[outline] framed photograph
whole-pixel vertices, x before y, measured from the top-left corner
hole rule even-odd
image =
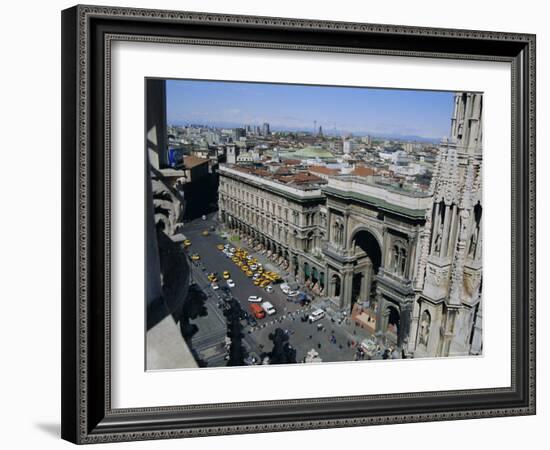
[[[535,414],[535,35],[91,6],[76,6],[62,12],[62,225],[62,437],[76,444]]]

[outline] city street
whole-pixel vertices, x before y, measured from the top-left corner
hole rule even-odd
[[[207,313],[192,320],[198,331],[193,336],[191,345],[203,364],[209,367],[225,366],[225,339],[227,328],[223,311],[219,306],[223,300],[222,290],[213,290],[207,276],[211,272],[217,273],[220,288],[227,285],[222,276],[224,271],[228,270],[235,285],[231,290],[232,296],[238,300],[243,310],[250,313],[248,297],[254,295],[272,303],[277,312],[263,319],[257,320],[257,325],[252,327],[243,320],[243,345],[248,353],[257,356],[272,349],[273,344],[269,337],[278,328],[282,329],[288,338],[288,342],[296,352],[296,361],[301,362],[310,349],[316,350],[323,361],[352,361],[356,353],[356,344],[367,336],[364,331],[339,324],[327,316],[312,324],[303,320],[317,305],[301,306],[297,303],[289,302],[277,283],[271,293],[253,284],[252,280],[215,246],[228,243],[235,247],[246,247],[237,240],[232,240],[232,235],[224,239],[218,231],[212,231],[211,227],[217,228],[216,214],[210,214],[206,220],[196,219],[186,224],[183,229],[184,237],[192,242],[187,253],[200,255],[200,260],[192,263],[193,273],[191,278],[206,295],[205,308]],[[265,266],[270,265],[262,255],[254,254]],[[201,234],[206,230],[210,231],[207,237]]]
[[[300,306],[286,301],[286,297],[276,284],[272,293],[268,293],[263,289],[253,284],[252,279],[246,276],[241,269],[237,266],[218,249],[215,245],[229,243],[236,248],[242,245],[237,241],[224,240],[216,233],[210,231],[208,236],[202,236],[202,232],[217,224],[212,214],[205,222],[199,218],[185,225],[184,234],[192,243],[188,253],[198,253],[200,257],[199,265],[205,269],[204,274],[216,272],[218,276],[218,283],[220,287],[225,286],[226,282],[222,277],[223,271],[228,270],[236,286],[231,289],[232,295],[239,300],[243,309],[249,312],[248,297],[254,295],[262,297],[264,301],[270,301],[278,312],[270,318],[278,318],[283,313],[298,310]]]

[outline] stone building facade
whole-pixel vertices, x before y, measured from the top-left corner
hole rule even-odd
[[[335,308],[350,313],[357,307],[373,312],[377,338],[382,342],[400,347],[406,355],[416,357],[479,354],[482,349],[481,265],[482,229],[481,165],[482,161],[482,94],[458,93],[455,97],[450,138],[442,144],[428,194],[376,184],[372,179],[350,175],[332,176],[320,183],[298,185],[287,185],[230,165],[219,166],[219,219],[249,239],[253,245],[264,249],[300,282],[331,301]]]
[[[246,236],[250,236],[254,244],[263,248],[295,276],[297,281],[304,282],[311,281],[320,294],[324,292],[326,281],[321,245],[326,236],[324,231],[326,227],[325,198],[319,185],[297,186],[288,186],[262,177],[234,167],[221,165],[218,171],[220,177],[219,188],[219,219],[230,227],[238,230]]]

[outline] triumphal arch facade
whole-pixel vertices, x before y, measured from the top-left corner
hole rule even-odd
[[[323,189],[326,200],[328,236],[323,249],[328,277],[328,297],[337,307],[350,313],[357,302],[376,312],[376,327],[379,334],[385,334],[389,328],[388,338],[400,346],[408,335],[412,308],[415,298],[413,283],[421,233],[424,229],[426,212],[430,206],[431,198],[429,194],[373,184],[361,178],[350,176],[343,176],[331,180]]]

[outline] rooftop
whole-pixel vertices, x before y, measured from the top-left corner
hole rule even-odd
[[[356,176],[363,176],[361,177],[373,176],[377,173],[376,172],[373,168],[364,166],[356,166],[354,170],[351,173],[351,175]]]
[[[321,187],[326,181],[314,175],[304,172],[300,172],[285,176],[279,176],[275,175],[263,168],[245,167],[226,164],[222,164],[219,168],[219,173],[228,176],[237,177],[241,180],[264,189],[273,191],[277,193],[286,195],[299,201],[322,198]]]
[[[194,156],[184,156],[183,161],[185,168],[190,169],[191,169],[202,164],[208,164],[209,160],[207,159]]]
[[[319,173],[325,175],[336,175],[340,173],[340,170],[335,168],[330,168],[325,166],[321,166],[313,165],[309,167],[309,171],[315,173]]]
[[[280,155],[284,158],[286,157],[302,160],[303,159],[331,159],[335,156],[329,151],[321,147],[310,146],[303,148],[297,150],[293,152],[287,152]]]
[[[323,187],[323,192],[347,199],[351,199],[362,202],[374,205],[383,210],[388,210],[414,218],[423,218],[431,203],[431,197],[428,193],[396,186],[369,181],[367,178],[350,175],[341,175],[330,179],[327,185]]]

